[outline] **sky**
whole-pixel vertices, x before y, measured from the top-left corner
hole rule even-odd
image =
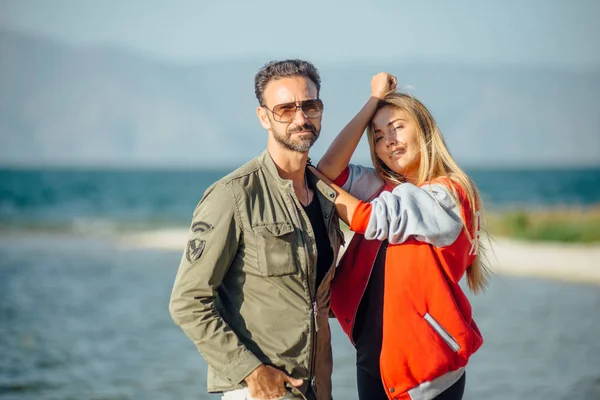
[[[308,60],[319,66],[372,66],[375,72],[382,65],[453,63],[468,66],[507,66],[541,71],[565,69],[573,71],[590,70],[595,74],[600,70],[600,0],[458,0],[454,1],[412,0],[335,1],[317,0],[290,2],[235,0],[210,1],[194,0],[0,0],[0,29],[10,30],[80,47],[115,47],[148,56],[171,65],[201,65],[237,59],[256,60],[299,58]],[[538,158],[551,165],[558,156],[574,164],[578,164],[583,153],[583,164],[600,164],[599,132],[588,124],[573,132],[569,145],[563,146],[565,134],[581,121],[596,121],[595,102],[586,102],[586,107],[571,114],[574,121],[562,121],[559,112],[546,111],[552,121],[527,121],[532,128],[527,136],[507,132],[507,142],[538,153],[538,142],[544,143],[546,153]],[[518,112],[528,114],[524,95],[518,98]],[[479,148],[464,150],[472,155],[481,153]],[[485,152],[502,153],[493,146]],[[498,101],[499,94],[492,92],[493,101]],[[152,155],[156,158],[162,149],[157,148]],[[484,113],[476,118],[492,118]],[[513,159],[503,154],[505,161]],[[591,77],[588,82],[599,82]],[[89,152],[97,151],[90,145]]]
[[[414,60],[480,64],[547,65],[571,68],[587,68],[600,65],[600,24],[596,21],[600,15],[600,0],[461,1],[403,0],[343,1],[310,0],[299,2],[254,1],[124,0],[81,1],[77,0],[0,0],[0,27],[31,33],[77,45],[103,45],[124,47],[179,63],[191,63],[250,57],[274,58],[301,57],[320,63],[335,63],[358,61]]]

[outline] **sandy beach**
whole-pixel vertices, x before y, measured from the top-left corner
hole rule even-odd
[[[0,352],[14,373],[0,379],[0,392],[15,400],[54,399],[216,399],[206,393],[207,366],[193,344],[171,319],[168,306],[177,269],[187,238],[186,228],[142,231],[108,229],[87,232],[40,230],[0,231],[0,303],[4,312],[0,312]],[[476,297],[467,291],[476,321],[485,338],[485,344],[470,361],[465,399],[503,400],[508,399],[599,399],[600,371],[598,367],[600,319],[594,317],[600,302],[600,280],[591,263],[598,258],[598,246],[528,245],[506,240],[498,240],[494,265],[496,273],[484,295]],[[333,398],[357,400],[355,350],[336,321],[330,320],[333,349]],[[505,274],[536,275],[541,278],[510,276]],[[398,341],[404,336],[398,330]]]
[[[492,269],[495,274],[500,274],[535,277],[567,281],[591,283],[600,285],[600,244],[583,244],[536,242],[524,242],[507,238],[494,238],[492,244],[494,252],[489,252],[489,258]],[[187,239],[187,231],[178,229],[165,229],[161,230],[125,234],[118,236],[118,246],[164,250],[183,251]],[[347,243],[351,235],[351,231],[347,236]]]

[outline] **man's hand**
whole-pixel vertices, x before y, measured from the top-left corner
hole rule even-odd
[[[285,395],[288,392],[284,384],[289,383],[293,386],[298,387],[303,384],[303,380],[292,378],[285,373],[276,368],[262,364],[253,371],[245,380],[248,386],[249,394],[253,399],[262,400],[276,399]]]
[[[383,99],[387,93],[391,91],[396,89],[397,82],[396,77],[386,72],[381,72],[373,76],[371,83],[372,91],[371,96],[379,99]]]

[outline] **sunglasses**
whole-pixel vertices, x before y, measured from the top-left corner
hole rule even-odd
[[[276,122],[286,123],[292,121],[294,118],[298,109],[300,109],[305,116],[310,119],[315,119],[322,115],[323,109],[323,102],[319,99],[312,99],[299,102],[295,102],[285,103],[274,106],[272,110],[263,105],[263,107],[272,112]]]

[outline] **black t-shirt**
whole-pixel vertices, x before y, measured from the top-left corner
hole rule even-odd
[[[383,312],[385,265],[386,254],[388,242],[384,241],[381,245],[371,273],[367,287],[358,308],[353,331],[353,336],[357,353],[357,367],[375,377],[380,377],[380,354],[382,346],[383,326]]]
[[[303,207],[310,221],[315,237],[318,255],[317,262],[317,276],[316,285],[319,286],[332,264],[333,260],[333,253],[324,219],[322,214],[320,204],[316,193],[315,193],[311,202],[308,206]]]

